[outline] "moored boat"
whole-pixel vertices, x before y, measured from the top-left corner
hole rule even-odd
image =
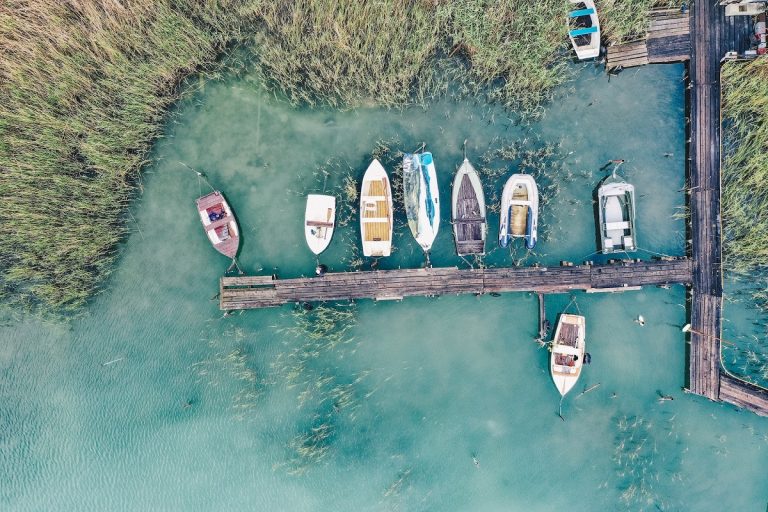
[[[559,319],[551,346],[550,365],[550,370],[553,381],[561,395],[564,396],[573,388],[580,376],[584,361],[585,347],[585,317],[578,315],[562,313]]]
[[[534,249],[537,240],[538,206],[538,189],[533,177],[526,174],[514,174],[507,181],[502,192],[500,218],[499,244],[502,248],[506,248],[512,239],[521,237],[525,239],[525,244],[528,249]]]
[[[571,4],[574,4],[575,10],[569,12],[568,19],[569,38],[579,60],[594,58],[598,57],[600,52],[600,28],[599,21],[595,5],[593,0],[570,0]]]
[[[335,225],[336,201],[335,196],[311,194],[307,196],[307,201],[305,213],[305,235],[307,243],[314,254],[318,255],[324,251],[328,246],[332,238]]]
[[[216,190],[197,199],[196,203],[202,223],[209,240],[217,251],[231,258],[235,258],[239,249],[239,230],[235,216],[232,210],[221,192]]]
[[[435,167],[432,154],[428,152],[422,153],[406,153],[403,158],[403,173],[404,199],[407,219],[413,236],[425,252],[429,251],[438,232],[440,216],[439,193]]]
[[[479,176],[469,160],[465,158],[454,178],[452,190],[452,220],[457,253],[460,256],[472,254],[485,254],[485,242],[487,233],[486,210],[484,194]]]
[[[635,224],[635,210],[634,185],[621,181],[603,182],[598,191],[598,217],[600,233],[601,249],[604,254],[616,252],[631,252],[636,251]]]
[[[369,166],[363,178],[360,199],[360,223],[363,252],[364,256],[372,256],[376,257],[389,256],[391,251],[393,224],[393,215],[391,187],[387,173],[379,161],[375,158]]]

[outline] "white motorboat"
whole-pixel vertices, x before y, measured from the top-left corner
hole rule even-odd
[[[608,183],[604,182],[598,189],[598,216],[600,232],[601,247],[603,254],[609,254],[615,252],[632,252],[637,250],[635,234],[635,209],[634,186],[621,180]]]

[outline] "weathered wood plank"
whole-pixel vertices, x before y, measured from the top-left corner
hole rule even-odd
[[[329,273],[321,277],[303,277],[292,279],[269,279],[270,287],[248,286],[266,282],[267,276],[222,277],[221,282],[220,308],[226,310],[277,306],[295,302],[373,298],[447,295],[454,294],[485,294],[495,292],[530,291],[555,292],[608,288],[626,288],[646,284],[691,283],[693,266],[689,259],[668,261],[634,262],[616,265],[560,267],[524,267],[473,269],[442,268],[386,270],[374,271]]]

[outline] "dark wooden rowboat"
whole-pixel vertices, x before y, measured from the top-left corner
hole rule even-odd
[[[236,218],[232,210],[221,192],[215,191],[196,199],[198,211],[205,231],[214,248],[220,253],[233,259],[235,258],[239,249],[240,236]]]
[[[465,158],[454,179],[452,195],[452,219],[457,252],[460,256],[472,254],[485,254],[485,241],[487,233],[486,213],[484,195],[479,177],[470,162]]]

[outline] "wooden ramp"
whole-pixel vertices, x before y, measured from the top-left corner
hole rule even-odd
[[[576,290],[600,290],[613,291],[647,285],[689,284],[692,280],[692,261],[684,258],[670,261],[629,261],[617,264],[551,267],[486,268],[482,269],[430,268],[328,273],[321,277],[282,279],[274,279],[270,276],[222,277],[220,283],[220,308],[225,311],[279,306],[286,303],[362,299],[388,300],[414,296],[427,296],[495,293],[521,291],[549,293]]]

